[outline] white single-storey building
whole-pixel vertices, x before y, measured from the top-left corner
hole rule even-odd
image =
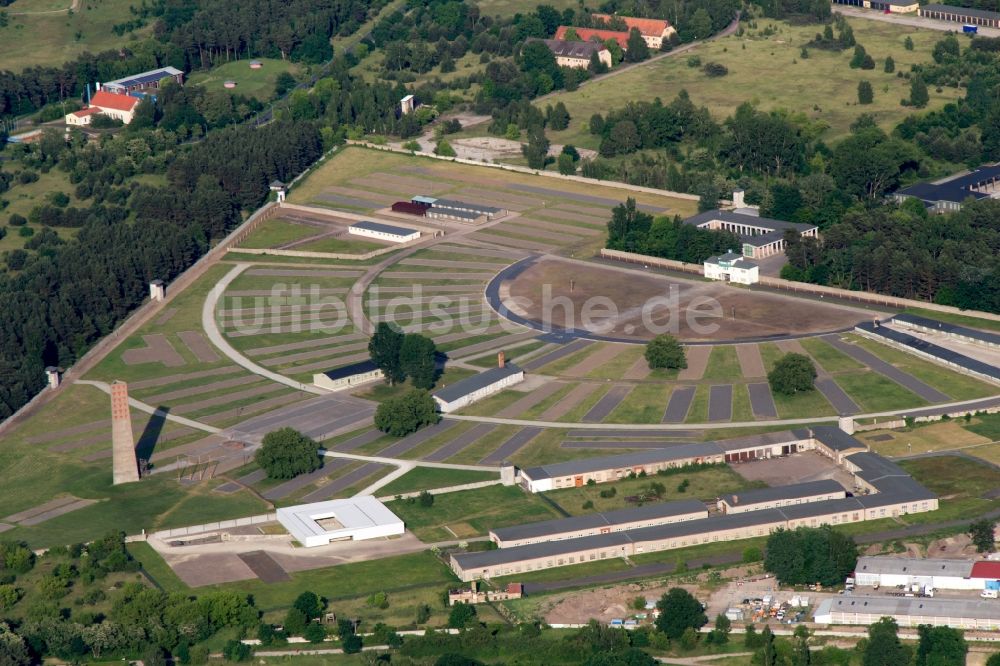
[[[847,595],[825,599],[818,605],[814,618],[818,624],[872,625],[885,616],[894,619],[900,627],[916,627],[921,625],[946,626],[970,630],[993,631],[1000,629],[1000,604],[995,600],[986,601],[956,598],[886,597],[863,597]]]
[[[1000,562],[959,559],[919,558],[905,558],[881,556],[865,556],[859,558],[855,570],[854,580],[858,586],[874,586],[895,587],[899,585],[929,587],[946,590],[983,590],[987,585],[1000,579]]]
[[[421,235],[420,231],[415,229],[382,223],[369,221],[362,221],[354,224],[349,227],[349,234],[356,235],[396,243],[402,243],[417,240]]]
[[[287,507],[277,509],[277,519],[304,547],[328,545],[331,541],[372,539],[400,535],[405,531],[404,522],[373,496],[356,497]]]
[[[716,280],[730,281],[734,283],[750,285],[759,282],[759,268],[756,264],[731,251],[723,255],[711,257],[705,260],[703,265],[705,278]]]
[[[514,363],[504,363],[501,358],[501,364],[497,367],[490,369],[468,378],[461,380],[434,393],[433,397],[441,413],[450,413],[500,391],[524,380],[524,371]]]
[[[382,370],[375,365],[370,359],[338,368],[322,373],[313,374],[313,385],[331,391],[339,391],[381,379],[384,377]]]
[[[93,95],[87,108],[67,114],[64,121],[69,125],[90,125],[94,115],[104,115],[120,121],[124,124],[129,124],[134,117],[136,108],[142,101],[139,97],[100,90]]]

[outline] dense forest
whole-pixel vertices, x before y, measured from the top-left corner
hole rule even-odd
[[[18,73],[0,69],[0,116],[30,113],[50,103],[82,97],[87,84],[114,79],[157,67],[170,65],[186,71],[211,67],[236,57],[243,56],[286,58],[307,63],[326,63],[333,55],[329,39],[336,34],[350,34],[386,3],[382,0],[251,0],[235,3],[222,0],[157,0],[132,9],[138,20],[131,22],[132,28],[153,21],[153,38],[131,42],[125,47],[96,54],[85,53],[59,67],[32,67]]]

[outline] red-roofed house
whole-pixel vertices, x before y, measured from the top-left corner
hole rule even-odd
[[[978,561],[973,564],[971,572],[971,578],[991,580],[1000,580],[1000,561]]]
[[[633,28],[638,29],[648,47],[657,50],[661,49],[664,39],[668,39],[677,32],[668,21],[660,19],[637,18],[604,14],[592,14],[592,19],[608,22],[613,18],[621,19],[627,26],[629,31]]]
[[[627,50],[628,33],[624,32],[575,27],[572,27],[579,39],[578,41],[597,41],[604,43],[610,39],[615,40],[623,50]],[[569,26],[560,26],[555,33],[555,40],[566,40],[566,32],[572,28]]]
[[[137,97],[100,90],[93,95],[88,108],[66,115],[66,123],[70,125],[89,125],[92,118],[95,114],[102,114],[119,120],[124,124],[129,124],[133,119],[135,110],[141,100]]]

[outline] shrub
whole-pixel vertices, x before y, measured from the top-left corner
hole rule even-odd
[[[704,65],[702,69],[707,76],[715,78],[726,76],[728,73],[728,68],[723,64],[715,62],[711,62]]]

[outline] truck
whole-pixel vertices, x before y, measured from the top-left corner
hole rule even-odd
[[[974,25],[966,24],[963,27],[963,33],[968,34],[978,34],[978,26]]]

